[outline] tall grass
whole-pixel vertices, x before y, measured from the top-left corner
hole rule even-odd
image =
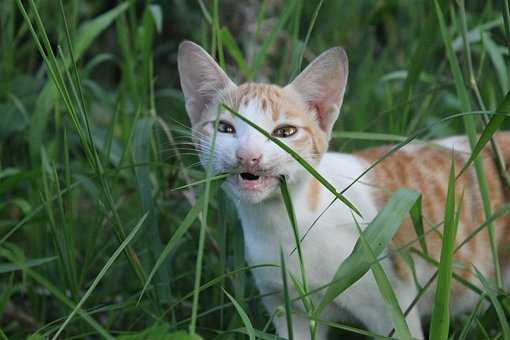
[[[433,2],[313,1],[262,1],[257,7],[228,0],[152,2],[57,1],[9,0],[0,3],[0,246],[0,338],[21,339],[32,335],[47,338],[135,338],[168,335],[209,338],[273,338],[272,317],[264,309],[248,267],[244,262],[243,240],[234,208],[217,186],[226,175],[215,176],[199,167],[196,152],[187,143],[190,135],[175,65],[177,46],[185,38],[204,45],[226,70],[240,81],[261,80],[287,84],[311,58],[330,46],[342,45],[350,55],[351,75],[342,113],[333,132],[331,150],[349,152],[384,142],[398,143],[392,152],[416,138],[425,139],[467,133],[474,151],[471,159],[478,176],[486,221],[463,240],[455,240],[455,220],[462,202],[447,200],[443,229],[443,253],[439,262],[428,255],[419,194],[405,190],[396,192],[375,220],[364,230],[352,255],[340,266],[334,279],[322,287],[309,287],[304,269],[297,277],[287,272],[283,253],[280,266],[285,283],[283,311],[292,324],[291,306],[304,302],[312,336],[320,322],[338,330],[342,338],[393,336],[366,332],[361,325],[347,325],[321,320],[321,310],[366,272],[372,271],[395,323],[395,333],[400,339],[409,337],[404,317],[437,280],[435,312],[430,325],[430,339],[509,338],[508,321],[510,310],[496,253],[493,222],[510,212],[507,206],[491,212],[483,168],[477,157],[498,129],[505,128],[510,106],[509,84],[510,18],[508,1]],[[411,215],[418,236],[411,252],[437,267],[437,274],[420,290],[412,305],[401,311],[380,262],[385,248],[404,218]],[[477,272],[480,284],[472,284],[452,272],[451,256],[470,239],[480,233],[491,233],[493,265],[497,274],[494,282]],[[480,302],[475,309],[451,320],[448,303],[450,287],[455,280],[477,294]],[[283,145],[278,145],[291,154],[331,192],[357,212],[344,196],[299,156]],[[296,251],[306,234],[298,235],[291,199],[283,184],[282,191],[295,233]],[[320,291],[324,299],[315,306],[309,296]],[[301,295],[292,302],[287,291],[295,287]],[[455,178],[451,176],[449,190],[455,192]],[[500,175],[505,176],[504,162],[499,162]]]

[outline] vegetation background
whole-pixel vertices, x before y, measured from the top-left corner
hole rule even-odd
[[[188,124],[178,80],[176,60],[178,44],[185,39],[196,41],[213,54],[237,82],[252,80],[285,84],[321,51],[340,44],[349,52],[350,79],[341,116],[335,127],[331,149],[346,152],[382,143],[406,141],[409,135],[423,139],[486,131],[480,111],[506,113],[504,98],[510,87],[508,1],[441,1],[437,8],[435,1],[303,0],[242,0],[102,1],[0,0],[0,338],[64,338],[183,339],[196,337],[195,332],[207,339],[272,338],[273,329],[244,261],[242,234],[232,204],[210,183],[198,203],[204,184],[173,190],[206,177],[189,142]],[[480,295],[491,302],[443,326],[453,338],[509,339],[508,326],[504,326],[510,310],[507,295],[484,281]],[[364,338],[363,326],[349,327],[337,324],[345,338]],[[472,126],[466,123],[467,112],[473,112]]]

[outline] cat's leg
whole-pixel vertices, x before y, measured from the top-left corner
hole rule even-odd
[[[376,283],[369,276],[365,276],[353,286],[344,293],[345,295],[338,300],[340,306],[344,307],[356,318],[364,324],[368,330],[378,335],[384,336],[388,336],[393,328],[393,322],[387,306],[383,298],[380,293]],[[396,282],[393,286],[398,301],[403,312],[409,307],[416,294],[416,290],[413,283]],[[419,312],[415,305],[406,318],[410,332],[414,339],[424,339]]]

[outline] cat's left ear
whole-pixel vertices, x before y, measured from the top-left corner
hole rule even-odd
[[[315,112],[320,126],[323,131],[329,134],[335,121],[338,117],[342,104],[348,76],[348,58],[346,53],[341,47],[335,47],[324,52],[311,62],[299,76],[287,86],[296,91],[304,100],[310,110]]]

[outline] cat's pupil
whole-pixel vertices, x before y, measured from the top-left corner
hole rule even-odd
[[[227,122],[223,121],[220,121],[218,124],[218,131],[222,133],[228,133],[232,134],[235,133],[235,129],[232,125]]]
[[[293,126],[289,125],[285,126],[284,126],[277,128],[273,131],[273,135],[277,137],[284,138],[291,136],[297,132],[297,128]]]

